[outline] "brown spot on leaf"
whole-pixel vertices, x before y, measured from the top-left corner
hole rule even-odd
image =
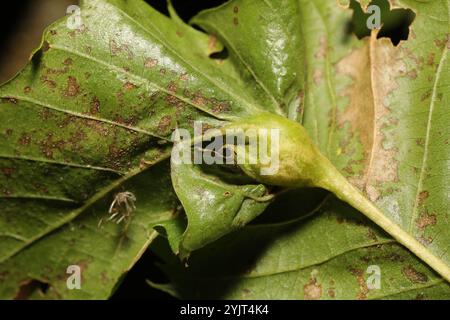
[[[231,109],[228,103],[219,101],[218,100],[213,98],[212,100],[211,98],[211,104],[213,105],[212,112],[214,113],[218,113],[229,112]]]
[[[19,139],[18,142],[21,145],[29,145],[32,139],[30,135],[25,133],[23,133]]]
[[[325,58],[327,54],[328,50],[328,45],[326,36],[321,36],[319,40],[319,47],[318,45],[319,50],[315,53],[315,57],[319,59]]]
[[[25,94],[29,94],[31,91],[32,90],[31,87],[28,86],[24,88],[24,92]]]
[[[54,141],[53,139],[53,135],[52,133],[48,133],[46,139],[41,141],[39,144],[42,153],[45,157],[49,159],[53,159],[53,151],[56,150],[62,151],[65,144],[64,140],[60,140]]]
[[[80,91],[80,88],[75,77],[71,76],[70,75],[67,82],[67,86],[65,92],[65,96],[70,97],[74,97],[78,95]]]
[[[447,34],[445,38],[443,39],[436,39],[434,42],[437,48],[438,47],[440,49],[444,49],[447,45],[447,48],[450,48],[450,34]]]
[[[90,114],[93,115],[97,114],[100,110],[100,102],[98,98],[97,97],[93,97],[90,104]]]
[[[75,116],[71,115],[67,115],[60,121],[58,121],[58,127],[62,129],[71,123],[75,122],[76,119]]]
[[[158,60],[153,58],[147,58],[144,63],[144,65],[145,67],[150,69],[155,67],[158,64]]]
[[[167,89],[168,91],[172,93],[175,93],[177,90],[177,84],[174,82],[172,81],[168,84]]]
[[[356,298],[359,300],[363,300],[367,299],[367,295],[369,291],[367,284],[364,278],[364,274],[363,270],[355,268],[349,268],[349,272],[356,277],[357,281],[359,285],[359,292]]]
[[[107,136],[111,134],[111,133],[115,135],[115,132],[112,130],[108,130],[113,128],[109,127],[111,126],[106,126],[102,124],[102,122],[95,120],[85,120],[84,119],[83,124],[90,129],[94,130],[97,133],[102,136]]]
[[[328,296],[331,298],[335,298],[335,292],[334,288],[330,287],[328,290]]]
[[[193,103],[199,106],[204,106],[206,103],[206,99],[200,94],[202,93],[196,92],[194,95],[194,97],[192,101],[193,101]]]
[[[420,243],[426,247],[430,245],[433,241],[434,240],[431,236],[427,237],[422,234],[423,235],[420,235],[417,239]]]
[[[182,101],[175,96],[173,95],[167,94],[164,100],[168,102],[171,106],[175,106],[182,105],[183,103]]]
[[[433,214],[423,213],[416,219],[416,226],[420,229],[422,230],[431,225],[436,225],[437,221],[437,219],[436,215]]]
[[[422,147],[424,147],[425,143],[425,139],[421,138],[417,138],[416,141],[416,145]]]
[[[124,87],[125,91],[129,91],[134,89],[138,87],[134,84],[130,82],[126,82],[123,86],[123,89]]]
[[[430,53],[427,60],[427,64],[431,66],[433,66],[435,61],[435,53]]]
[[[323,78],[323,73],[321,69],[315,69],[313,76],[314,83],[317,85],[321,85],[320,84]]]
[[[127,126],[131,126],[135,125],[136,121],[136,118],[132,116],[129,118],[125,118],[122,116],[118,114],[116,114],[116,118],[115,116],[114,121],[120,124],[126,125]]]
[[[408,278],[408,280],[409,280],[414,283],[418,283],[422,284],[427,282],[428,281],[428,277],[424,274],[420,272],[415,269],[410,265],[409,265],[402,268],[402,274]]]
[[[122,51],[121,47],[117,44],[115,40],[110,40],[109,44],[111,55],[114,56],[118,54],[118,53]]]
[[[424,202],[429,196],[429,192],[425,190],[419,193],[418,200],[418,206],[421,206]]]
[[[234,17],[233,20],[233,25],[237,26],[239,23],[239,21],[237,17]]]
[[[307,300],[318,300],[321,298],[322,294],[322,287],[321,285],[317,283],[317,280],[315,276],[312,276],[312,277],[309,281],[304,287],[304,299]]]
[[[187,73],[182,73],[180,76],[180,80],[185,81],[186,81],[190,78],[189,77]]]
[[[70,58],[68,58],[64,60],[63,64],[67,66],[71,66],[73,64],[73,60]]]
[[[41,79],[40,77],[42,83],[48,87],[52,89],[55,88],[56,88],[57,85],[56,82],[48,78],[48,76],[43,75],[42,77],[41,75]]]
[[[69,67],[67,66],[66,66],[62,68],[49,68],[45,69],[45,73],[48,75],[61,75],[67,73],[69,71]]]
[[[238,6],[234,6],[233,9],[233,11],[236,15],[239,11],[239,10]]]
[[[120,170],[122,167],[122,161],[126,158],[127,154],[127,150],[120,148],[115,145],[111,145],[110,144],[109,149],[107,156],[107,162],[110,167],[114,169]]]
[[[410,77],[412,79],[416,79],[418,75],[417,72],[417,70],[415,69],[410,70],[407,74],[409,78]]]
[[[167,132],[170,128],[172,120],[171,116],[163,116],[159,122],[158,127],[158,129],[159,131],[164,134],[167,133]]]
[[[67,34],[71,37],[75,37],[84,33],[89,29],[83,24],[82,25],[77,28],[77,29],[69,31]]]
[[[431,91],[429,91],[425,92],[423,95],[422,93],[421,100],[422,102],[430,98],[432,93]]]
[[[378,189],[378,188],[372,185],[367,185],[365,189],[366,194],[367,194],[371,201],[377,201],[381,195],[381,194]]]

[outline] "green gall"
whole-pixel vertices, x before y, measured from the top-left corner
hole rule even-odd
[[[235,146],[235,151],[238,157],[246,155],[246,161],[237,164],[246,174],[259,182],[275,186],[290,187],[310,187],[323,186],[322,183],[326,178],[326,170],[332,165],[320,152],[312,142],[304,127],[297,123],[286,118],[277,115],[264,113],[254,117],[242,119],[231,124],[224,128],[228,131],[229,129],[238,130],[244,130],[247,134],[253,131],[256,135],[259,143],[255,144],[250,143]],[[267,150],[260,149],[265,147],[265,143],[261,143],[261,140],[267,140]],[[252,150],[253,146],[258,146],[258,150]],[[265,158],[266,151],[270,154]]]

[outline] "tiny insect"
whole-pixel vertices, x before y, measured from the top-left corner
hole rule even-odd
[[[136,202],[136,198],[134,194],[130,192],[126,191],[127,192],[121,192],[116,194],[112,202],[108,211],[110,215],[107,220],[116,222],[118,224],[123,221],[127,221],[131,216],[132,212],[136,209],[135,202]],[[100,219],[99,226],[102,224],[103,219]]]

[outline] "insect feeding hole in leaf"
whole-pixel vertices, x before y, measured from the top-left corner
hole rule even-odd
[[[220,60],[224,60],[228,58],[229,54],[228,50],[225,46],[224,49],[218,52],[214,52],[209,55],[209,56],[211,59]]]
[[[378,34],[378,38],[386,37],[391,39],[392,43],[396,46],[403,40],[407,40],[409,36],[409,29],[415,18],[415,13],[409,9],[391,9],[388,0],[373,0],[367,8],[371,6],[377,6],[379,9],[380,22],[381,27]],[[377,13],[370,11],[366,12],[356,0],[351,0],[350,8],[353,9],[353,14],[350,26],[349,31],[354,33],[359,39],[370,36],[372,30],[368,28],[368,20]]]

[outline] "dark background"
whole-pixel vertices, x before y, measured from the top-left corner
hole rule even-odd
[[[17,73],[28,61],[31,52],[39,45],[42,33],[47,25],[66,14],[67,7],[72,4],[77,4],[78,0],[15,0],[2,2],[0,16],[0,83],[6,81]],[[127,275],[111,299],[173,299],[170,295],[152,288],[144,281],[148,279],[160,283],[168,281],[156,264],[159,260],[148,250],[140,260]],[[398,10],[390,11],[386,0],[374,0],[373,2],[381,7],[384,26],[380,32],[378,37],[389,37],[396,46],[400,40],[408,39],[409,27],[414,18],[414,14],[405,10]],[[172,0],[173,5],[180,16],[186,21],[203,9],[214,7],[226,2],[228,0]],[[357,3],[353,0],[351,7],[354,11],[353,19],[349,21],[348,28],[349,33],[355,33],[360,39],[371,34],[365,25],[367,17]],[[165,0],[147,0],[147,2],[164,14],[168,14]]]

